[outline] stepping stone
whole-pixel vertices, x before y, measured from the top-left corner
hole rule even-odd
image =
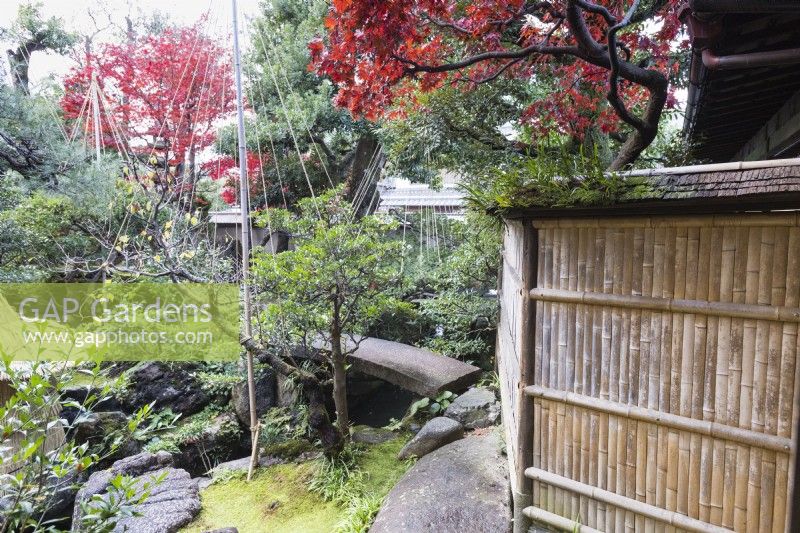
[[[417,457],[421,457],[445,445],[464,437],[464,429],[462,425],[456,421],[452,419],[444,417],[436,417],[427,422],[421,429],[403,448],[398,455],[398,460],[404,460],[413,456]]]
[[[359,425],[352,428],[351,440],[354,442],[359,443],[374,445],[380,444],[396,438],[396,434],[390,430],[382,428],[376,428],[364,425]]]

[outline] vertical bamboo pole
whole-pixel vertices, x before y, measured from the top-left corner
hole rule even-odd
[[[598,338],[598,348],[600,355],[599,382],[599,398],[609,399],[611,354],[611,310],[606,306],[598,306],[599,311]],[[608,473],[609,443],[609,416],[605,413],[595,414],[597,418],[597,486],[603,489],[607,488]],[[605,293],[611,293],[613,289],[613,273],[614,265],[613,244],[614,226],[608,226],[603,229],[603,255],[602,270],[597,279],[598,292]],[[606,522],[608,505],[603,502],[598,502],[597,528],[601,530],[607,529]]]
[[[560,303],[555,306],[556,317],[558,321],[556,328],[553,368],[557,369],[555,382],[551,383],[554,389],[565,390],[567,367],[567,333],[568,329],[567,304]],[[565,424],[566,406],[561,402],[552,402],[551,407],[555,412],[555,440],[553,472],[560,475],[564,475],[565,435]],[[569,274],[569,261],[568,256],[569,250],[568,229],[560,228],[556,230],[558,237],[558,255],[553,258],[554,263],[553,284],[556,289],[563,289]],[[556,488],[555,493],[555,513],[563,516],[565,514],[564,489]]]
[[[730,347],[730,318],[722,317],[716,319],[716,328],[709,326],[709,339],[714,331],[715,347],[707,349],[706,353],[714,354],[716,363],[714,371],[709,370],[706,374],[706,398],[711,405],[704,404],[702,412],[710,414],[711,419],[726,425],[728,418],[728,371]],[[733,295],[733,274],[735,245],[734,232],[730,226],[726,226],[713,234],[714,252],[719,258],[712,270],[712,296],[721,302],[731,302]],[[726,518],[726,495],[730,495],[733,502],[733,492],[725,488],[733,486],[733,478],[730,473],[726,455],[726,442],[715,438],[712,449],[711,494],[711,512],[710,519],[713,524],[722,525],[728,519],[728,528],[732,523],[733,514]],[[713,385],[708,382],[713,380]],[[710,400],[713,394],[713,402]]]
[[[623,315],[619,333],[619,402],[625,404],[630,403],[630,386],[629,353],[631,318],[631,313],[628,309]],[[628,489],[626,481],[627,459],[627,444],[630,420],[620,418],[617,423],[616,484],[616,492],[622,495],[627,495]],[[634,241],[632,228],[625,227],[622,236],[623,243],[622,260],[623,264],[621,294],[630,295],[632,289],[633,267],[632,262]],[[618,508],[615,513],[614,531],[625,531],[626,510]]]
[[[630,384],[629,403],[633,405],[639,405],[641,392],[640,387],[641,366],[640,362],[641,344],[642,314],[640,310],[631,310],[629,346],[630,361],[629,368],[629,380]],[[637,470],[638,454],[646,451],[640,451],[638,437],[640,429],[644,424],[629,420],[626,444],[626,496],[634,499],[638,497],[637,484],[639,479]],[[633,233],[632,275],[631,288],[631,295],[642,295],[642,279],[644,268],[644,258],[645,248],[644,228],[636,226]],[[634,513],[626,510],[625,517],[625,526],[627,531],[633,531],[644,524]]]
[[[738,427],[743,427],[741,418],[742,408],[742,393],[744,354],[745,350],[745,327],[746,321],[742,319],[733,319],[731,327],[731,350],[728,405],[729,413],[729,423]],[[735,478],[733,494],[734,498],[734,529],[738,531],[746,531],[747,483],[747,478],[749,467],[749,450],[746,446],[737,445],[735,459]],[[744,303],[746,299],[747,287],[752,278],[747,275],[750,254],[749,227],[738,227],[736,233],[736,243],[733,298],[734,303]]]
[[[768,363],[770,348],[770,323],[761,320],[756,322],[756,347],[754,360],[751,429],[764,432],[768,415],[765,411],[768,370]],[[772,514],[772,499],[764,500],[764,496],[769,494],[774,484],[774,471],[770,474],[767,460],[767,471],[765,472],[764,450],[752,446],[748,496],[748,508],[760,510],[753,517],[753,524],[759,531],[771,530]],[[761,230],[760,255],[758,263],[758,285],[756,294],[757,302],[762,305],[769,305],[772,298],[772,288],[775,239],[775,231],[773,227],[763,227]],[[764,475],[768,477],[770,486],[766,487],[762,484]]]
[[[604,345],[609,344],[610,357],[609,361],[608,390],[609,401],[619,402],[620,366],[619,362],[620,342],[620,330],[622,319],[622,312],[617,308],[610,308],[607,320],[610,326],[607,330],[608,339],[604,339]],[[611,256],[611,272],[606,272],[606,291],[615,294],[621,294],[622,286],[623,260],[623,230],[618,227],[613,227],[609,236],[609,252]],[[606,443],[607,458],[605,487],[608,491],[617,492],[617,440],[618,428],[620,419],[615,416],[607,416],[608,423]],[[611,530],[616,523],[617,509],[608,505],[606,515],[606,527]],[[610,284],[608,281],[610,275]]]
[[[583,305],[584,319],[584,339],[583,343],[584,373],[583,384],[584,394],[592,396],[595,392],[592,385],[594,370],[593,366],[594,310],[591,306]],[[593,464],[591,445],[591,427],[592,417],[590,410],[582,409],[581,414],[582,423],[581,432],[581,473],[580,482],[589,483],[591,478],[590,470]],[[597,232],[602,231],[590,227],[587,231],[586,243],[587,247],[585,255],[587,263],[586,268],[585,290],[589,291],[594,290],[595,271],[598,267],[596,257]],[[587,498],[581,498],[581,515],[584,521],[590,526],[595,524],[595,510],[594,503]]]
[[[656,446],[654,441],[656,434],[656,427],[652,424],[638,424],[639,433],[638,440],[640,444],[637,451],[637,498],[650,504],[654,503],[654,496],[656,484],[656,468],[652,468],[656,461]],[[641,363],[639,379],[639,406],[646,407],[653,407],[653,394],[651,377],[657,364],[653,359],[652,347],[653,339],[652,321],[653,311],[643,310],[641,316],[641,328],[640,353]],[[654,275],[655,234],[656,230],[651,227],[646,227],[644,235],[644,254],[642,268],[642,295],[651,296],[653,291]],[[636,524],[644,523],[639,528],[648,531],[653,531],[653,520],[639,516]],[[654,391],[657,395],[657,385]]]
[[[670,412],[678,414],[682,412],[681,407],[682,390],[683,338],[683,316],[678,314],[672,314],[672,337],[671,364]],[[682,502],[680,491],[687,478],[684,474],[686,465],[680,461],[680,440],[679,431],[669,431],[668,449],[667,510],[680,511],[679,498]],[[687,227],[678,227],[675,233],[675,244],[674,283],[673,294],[675,298],[681,299],[685,298],[687,263],[688,231]]]
[[[712,477],[712,518],[714,515],[713,510],[717,505],[721,506],[718,525],[729,528],[733,527],[733,491],[735,476],[735,446],[717,439],[714,444],[713,460],[714,466]],[[715,420],[722,424],[728,424],[728,387],[730,378],[731,330],[731,318],[721,317],[718,322],[716,386],[715,384]],[[722,231],[722,246],[720,254],[720,278],[719,301],[725,303],[732,302],[733,294],[733,276],[736,246],[735,229],[727,225]]]
[[[691,456],[691,435],[681,432],[679,439],[679,449],[682,479],[679,476],[679,511],[692,517],[697,517],[699,495],[698,486],[699,480],[692,467]],[[694,359],[694,316],[690,314],[683,314],[683,325],[680,415],[692,417],[692,394]],[[687,251],[685,285],[685,299],[694,299],[696,295],[698,270],[699,238],[699,228],[690,226],[687,230]]]
[[[710,439],[693,433],[691,440],[690,466],[692,470],[690,476],[690,482],[695,481],[694,491],[690,490],[690,499],[696,494],[698,503],[695,517],[707,522],[710,515],[710,470],[711,466],[710,451]],[[708,316],[694,315],[695,330],[694,341],[694,363],[692,369],[692,404],[691,417],[698,420],[703,420],[704,388],[705,379],[704,375],[708,354],[706,353]],[[698,271],[696,290],[696,300],[707,301],[709,297],[709,276],[711,249],[711,228],[707,226],[701,226],[699,230]]]
[[[661,325],[659,353],[661,381],[661,388],[659,392],[658,403],[658,410],[666,413],[670,412],[670,402],[672,371],[672,316],[668,313],[661,313],[660,317]],[[662,261],[664,265],[662,275],[661,293],[654,295],[666,298],[673,298],[675,287],[675,260],[676,252],[675,245],[676,231],[674,226],[666,227],[664,238],[664,249]],[[667,492],[669,456],[669,429],[662,427],[658,427],[658,476],[656,482],[656,505],[666,510],[667,504]]]
[[[795,392],[800,383],[796,376],[799,365],[796,364],[798,333],[797,324],[784,324],[782,330],[780,383],[778,406],[777,434],[784,437],[793,436],[793,428],[797,414],[797,396]],[[794,463],[798,455],[796,450],[791,459],[789,454],[779,454],[776,460],[775,503],[773,517],[773,527],[777,530],[784,530],[789,524],[791,507],[785,498],[793,494],[796,499],[797,493],[793,481]],[[785,305],[795,307],[800,303],[800,227],[790,227],[785,237],[787,244],[787,260],[785,288]]]
[[[703,515],[705,520],[716,525],[720,525],[722,516],[722,477],[724,465],[724,443],[718,439],[704,438],[702,442],[701,467],[702,471],[701,478],[709,485],[701,489],[701,495],[707,500],[708,514]],[[716,421],[716,400],[717,372],[719,352],[718,338],[719,334],[719,317],[707,317],[706,360],[704,373],[703,408],[703,420]],[[709,264],[708,301],[720,301],[722,268],[723,228],[712,228]]]
[[[743,340],[741,396],[739,402],[739,425],[744,428],[751,428],[753,417],[753,386],[756,358],[756,335],[757,325],[755,320],[749,320],[745,319]],[[758,509],[758,501],[761,491],[754,483],[761,484],[754,477],[751,468],[757,464],[753,457],[757,450],[746,448],[739,453],[737,469],[737,490],[741,489],[742,495],[737,495],[737,507],[741,503],[741,510],[745,516],[744,527],[748,531],[758,531],[758,513],[747,512],[747,509]],[[750,227],[748,232],[747,247],[747,270],[745,286],[745,303],[755,304],[758,300],[759,263],[761,248],[761,228]]]
[[[536,302],[535,312],[536,316],[536,329],[534,353],[535,358],[533,379],[536,384],[543,385],[542,376],[542,364],[544,340],[543,332],[545,319],[544,302]],[[542,444],[542,418],[541,401],[537,399],[534,404],[533,447],[534,451],[533,466],[543,469]],[[548,242],[546,230],[535,230],[539,237],[537,257],[537,271],[536,280],[537,286],[542,287],[546,286],[546,249]],[[532,484],[532,504],[538,507],[542,506],[541,497],[540,482],[535,480]]]
[[[549,387],[558,389],[563,373],[563,362],[559,356],[561,339],[561,329],[566,321],[566,317],[562,315],[561,311],[563,304],[557,303],[551,306],[552,333],[550,338]],[[560,405],[556,402],[549,402],[549,449],[548,458],[550,462],[549,472],[558,472],[558,462],[561,457],[562,447],[558,432],[559,424]],[[562,248],[566,245],[561,227],[554,229],[553,248],[552,287],[558,289],[561,285]],[[562,513],[563,489],[552,487],[548,492],[550,509],[555,513]]]
[[[246,142],[244,119],[241,68],[241,57],[238,32],[238,9],[236,0],[231,0],[232,12],[234,61],[237,107],[237,124],[240,177],[239,181],[240,189],[241,233],[242,261],[242,286],[244,309],[243,317],[244,325],[244,336],[247,340],[252,336],[251,313],[251,297],[249,283],[250,242],[251,237],[249,215],[249,181],[247,175]],[[256,407],[253,355],[247,350],[246,358],[250,420],[251,443],[252,447],[247,479],[250,480],[258,461],[258,421]]]
[[[762,455],[761,504],[762,513],[760,519],[761,528],[773,530],[778,529],[782,531],[785,525],[786,489],[777,489],[779,482],[783,484],[788,470],[788,464],[783,466],[783,472],[778,472],[778,453],[765,450]],[[783,324],[776,322],[769,322],[766,378],[766,389],[764,393],[765,432],[772,435],[778,435],[779,401],[781,383]],[[769,294],[764,294],[764,299],[774,306],[785,306],[787,279],[788,227],[774,227],[772,231],[773,246],[772,257],[772,269]],[[780,517],[776,517],[776,511],[780,508]]]
[[[791,504],[787,510],[787,517],[786,521],[787,525],[786,531],[796,531],[800,530],[800,488],[797,484],[797,481],[800,477],[800,458],[798,458],[798,451],[800,448],[800,418],[798,418],[798,405],[800,402],[800,364],[795,364],[794,385],[794,391],[792,403],[792,437],[793,449],[789,461],[789,471],[787,483]],[[800,352],[800,336],[795,329],[795,340],[793,356],[796,357]]]
[[[553,305],[549,302],[543,302],[542,310],[543,320],[541,352],[540,356],[541,366],[541,375],[538,379],[543,386],[550,386],[550,367],[552,327],[552,311]],[[550,429],[549,406],[548,402],[542,401],[538,437],[540,442],[542,462],[541,466],[544,470],[549,468],[550,438],[549,433]],[[543,268],[544,286],[548,288],[553,288],[554,236],[555,232],[551,226],[541,231],[540,235],[544,237],[544,253],[545,263]],[[539,483],[540,494],[539,499],[540,507],[549,511],[553,510],[549,506],[551,488],[543,483]]]
[[[572,362],[572,372],[567,383],[569,391],[577,391],[579,387],[579,379],[578,374],[582,361],[577,340],[578,336],[578,322],[580,310],[578,305],[574,304],[569,306],[568,324],[569,328],[568,341],[568,356]],[[569,453],[567,457],[566,471],[569,478],[574,480],[578,479],[579,469],[579,446],[576,442],[580,435],[580,417],[577,409],[569,405],[567,412],[567,423],[569,428],[568,437],[568,445]],[[575,292],[578,288],[579,268],[578,264],[581,257],[581,228],[575,227],[570,230],[569,278],[568,289]],[[569,516],[573,518],[577,516],[579,509],[579,494],[569,492]]]
[[[523,244],[522,249],[523,265],[521,275],[521,288],[519,296],[521,300],[520,363],[520,377],[516,401],[518,417],[517,456],[515,460],[517,494],[514,494],[514,533],[525,533],[530,525],[530,521],[522,512],[524,508],[532,504],[532,490],[531,481],[527,479],[523,472],[533,464],[533,448],[535,427],[533,401],[524,392],[525,387],[534,383],[536,324],[536,303],[529,298],[530,290],[535,287],[538,274],[538,264],[539,252],[538,233],[529,221],[524,221],[522,231]]]
[[[649,330],[650,342],[649,346],[648,399],[647,404],[650,409],[658,410],[662,387],[662,379],[661,370],[663,362],[661,351],[661,325],[663,313],[659,312],[652,312],[650,317]],[[655,423],[648,428],[647,503],[657,506],[658,500],[659,478],[661,467],[661,458],[662,454],[658,444],[660,429]],[[666,229],[658,226],[654,231],[653,243],[652,270],[650,288],[647,294],[654,297],[662,297],[663,289],[664,263]],[[663,530],[662,524],[656,524],[654,529]]]

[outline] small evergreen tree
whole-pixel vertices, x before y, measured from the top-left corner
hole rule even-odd
[[[332,377],[337,426],[342,439],[347,439],[349,420],[346,383],[347,360],[361,342],[359,336],[387,305],[388,298],[383,291],[393,280],[401,244],[381,238],[392,225],[373,215],[356,220],[352,206],[343,197],[342,188],[337,188],[318,197],[304,199],[299,204],[300,216],[288,225],[293,236],[294,250],[276,254],[255,251],[253,262],[254,279],[258,292],[258,299],[263,306],[258,316],[258,325],[263,345],[278,352],[279,356],[295,368],[300,367],[291,356],[291,351],[301,348],[311,361],[322,364],[316,369]],[[274,216],[267,211],[264,218]]]

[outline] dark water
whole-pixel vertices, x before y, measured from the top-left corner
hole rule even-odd
[[[373,427],[382,427],[390,423],[391,419],[401,419],[413,401],[418,398],[410,392],[380,380],[376,380],[373,390],[354,396],[349,396],[351,424],[356,425],[367,425]]]

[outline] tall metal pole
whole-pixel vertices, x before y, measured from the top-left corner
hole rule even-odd
[[[241,73],[241,56],[239,44],[238,23],[238,9],[236,0],[232,0],[233,45],[234,49],[234,63],[238,121],[238,137],[240,180],[241,241],[242,257],[242,283],[244,314],[244,336],[248,339],[252,337],[251,316],[251,297],[249,283],[250,238],[249,209],[249,191],[247,171],[246,146]],[[246,352],[251,441],[251,459],[248,471],[248,482],[251,478],[255,467],[258,461],[258,420],[256,411],[254,371],[253,366],[253,357],[250,352]]]

